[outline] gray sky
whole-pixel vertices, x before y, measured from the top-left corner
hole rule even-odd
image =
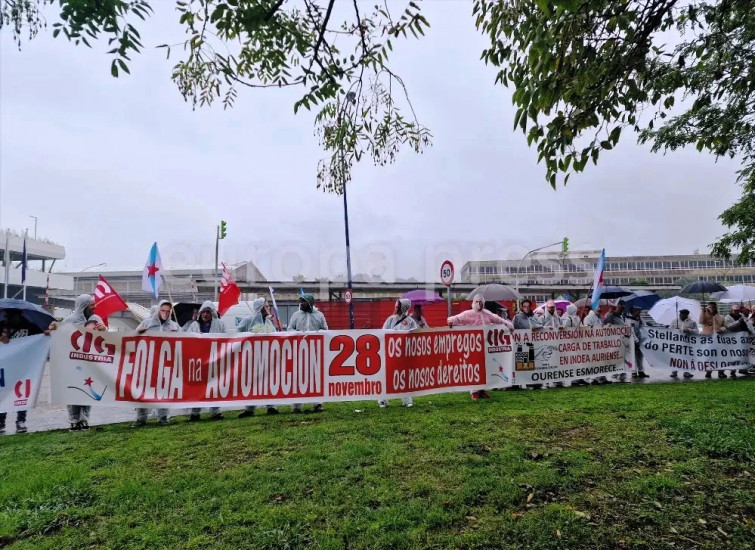
[[[228,222],[228,238],[221,244],[221,258],[228,263],[252,258],[269,279],[290,279],[293,275],[332,276],[345,272],[342,198],[316,190],[316,164],[322,155],[313,132],[311,113],[293,115],[294,90],[240,90],[235,109],[224,111],[221,104],[192,112],[169,77],[174,62],[152,47],[183,36],[170,2],[154,1],[162,9],[139,28],[146,48],[130,65],[132,75],[112,79],[104,41],[92,48],[76,47],[45,32],[18,51],[6,31],[0,38],[0,225],[18,230],[34,226],[30,215],[39,216],[39,234],[67,246],[66,268],[79,268],[106,261],[109,267],[142,267],[152,242],[158,241],[166,268],[214,262],[214,228],[221,218]],[[358,166],[348,192],[353,271],[435,281],[442,259],[451,258],[458,266],[470,259],[518,258],[529,249],[569,237],[572,249],[606,249],[607,255],[701,253],[723,231],[716,216],[740,196],[734,180],[737,163],[690,150],[661,157],[625,138],[617,149],[603,154],[599,165],[571,178],[569,186],[553,191],[544,181],[544,171],[521,133],[512,131],[511,90],[494,85],[495,71],[478,60],[487,41],[474,28],[469,1],[426,1],[422,7],[433,28],[424,39],[395,42],[392,66],[406,81],[419,118],[434,133],[433,145],[423,156],[406,151],[389,167]]]

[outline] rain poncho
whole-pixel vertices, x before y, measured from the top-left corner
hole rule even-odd
[[[85,321],[85,326],[91,323],[95,323],[104,324],[103,320],[102,319],[99,315],[93,314]]]
[[[329,330],[324,316],[314,305],[314,297],[310,294],[305,294],[301,297],[311,306],[309,311],[298,310],[290,318],[288,326],[288,331],[311,332],[309,331]]]
[[[751,332],[750,328],[746,318],[740,313],[736,319],[731,313],[724,316],[724,325],[726,328],[727,332]]]
[[[176,332],[180,330],[178,323],[170,317],[165,321],[161,321],[159,311],[162,306],[166,304],[171,305],[169,301],[165,300],[162,300],[150,317],[141,322],[138,326],[136,330],[148,333],[161,332]]]
[[[577,305],[571,304],[567,306],[564,316],[561,319],[562,326],[569,328],[576,328],[580,326],[581,322],[577,313]]]
[[[626,324],[623,317],[611,310],[606,316],[603,321],[603,325],[621,326]]]
[[[597,326],[601,325],[600,319],[596,313],[591,309],[588,314],[584,317],[583,324],[585,326]]]
[[[678,318],[671,323],[670,328],[680,330],[686,333],[691,334],[695,334],[698,332],[698,328],[697,323],[689,316],[683,321]]]
[[[91,295],[83,294],[77,297],[75,301],[74,311],[70,315],[63,319],[62,323],[70,323],[80,325],[84,325],[88,318],[86,315],[85,311],[87,307],[94,303],[94,299]]]
[[[554,306],[554,313],[552,314],[549,312],[546,306],[543,310],[543,314],[542,321],[544,328],[559,328],[562,324],[561,318],[557,315],[557,311]]]
[[[407,299],[400,299],[397,301],[399,308],[399,313],[389,316],[383,325],[383,329],[401,330],[406,331],[414,330],[418,328],[416,321],[410,316],[407,315],[410,307],[411,307],[411,301]]]
[[[252,303],[252,315],[245,317],[236,327],[237,332],[267,333],[271,333],[276,331],[276,327],[273,323],[270,315],[266,316],[263,315],[263,311],[267,298],[262,297],[255,299]]]
[[[521,329],[542,328],[542,319],[537,317],[531,310],[529,314],[524,313],[523,311],[519,311],[515,316],[513,322],[515,329]]]
[[[193,321],[185,331],[189,333],[226,333],[224,322],[219,317],[212,301],[205,301],[200,308],[200,316],[197,320]],[[201,319],[201,313],[205,310],[209,310],[212,315],[211,321],[209,325],[202,322]]]
[[[514,329],[512,323],[489,311],[483,308],[479,311],[475,309],[475,303],[479,303],[484,306],[484,300],[481,295],[477,295],[473,298],[472,305],[472,309],[463,312],[457,315],[448,318],[446,323],[450,326],[468,326],[481,325],[500,324],[505,326],[510,329]]]

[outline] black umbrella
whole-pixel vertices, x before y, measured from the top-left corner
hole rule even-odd
[[[600,299],[614,299],[623,297],[631,295],[632,291],[622,287],[614,286],[605,286],[600,293]]]
[[[495,301],[484,301],[484,309],[489,311],[500,316],[504,316],[507,320],[509,316],[509,312],[508,308],[499,303]]]
[[[202,304],[201,303],[181,302],[174,305],[173,307],[178,324],[182,327],[189,321],[192,320],[192,317],[195,310],[199,310]]]
[[[727,291],[726,287],[718,283],[706,280],[702,280],[686,285],[680,292],[680,294],[710,294],[708,293]]]
[[[42,331],[47,330],[54,319],[51,314],[39,306],[30,302],[24,300],[10,299],[0,299],[0,320],[5,320],[5,310],[18,310],[25,319],[37,327]]]

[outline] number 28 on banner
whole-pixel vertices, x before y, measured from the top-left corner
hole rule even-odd
[[[380,340],[375,334],[362,334],[355,339],[349,335],[342,334],[332,338],[329,347],[331,352],[337,352],[330,364],[329,371],[329,376],[353,376],[355,371],[364,376],[369,376],[377,374],[381,370]]]

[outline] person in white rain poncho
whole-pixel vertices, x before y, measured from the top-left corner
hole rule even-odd
[[[87,324],[88,320],[94,316],[94,299],[92,295],[82,294],[77,297],[75,301],[74,311],[70,315],[63,319],[62,323],[67,323],[84,326]],[[67,405],[68,418],[70,425],[70,431],[76,431],[89,429],[88,421],[91,407],[87,405]],[[100,321],[89,328],[93,330],[102,331],[108,330],[97,316],[96,319]]]
[[[578,310],[576,304],[569,304],[566,308],[565,314],[561,318],[561,325],[566,328],[577,328],[581,326],[581,321],[577,313]]]
[[[417,321],[408,313],[411,306],[411,301],[407,299],[400,299],[396,301],[394,314],[387,318],[383,326],[384,330],[410,331],[418,328]],[[402,398],[402,405],[409,407],[413,407],[413,398],[409,396]],[[386,408],[388,405],[388,399],[378,400],[380,408]]]
[[[685,334],[698,334],[698,324],[689,316],[690,310],[686,309],[679,310],[678,318],[674,320],[670,326],[671,329],[680,330]],[[684,378],[693,378],[694,375],[690,372],[686,371],[683,374]],[[673,378],[678,378],[678,370],[673,370],[669,376]]]
[[[310,294],[303,294],[299,300],[299,305],[300,309],[291,316],[288,326],[288,331],[308,332],[312,331],[329,330],[324,316],[314,305],[314,297]],[[302,403],[295,403],[293,407],[293,412],[298,414],[302,412]],[[323,412],[323,407],[322,403],[314,403],[313,412]]]
[[[157,309],[151,316],[140,323],[136,329],[137,334],[157,334],[165,332],[179,332],[180,328],[177,322],[171,319],[172,305],[169,301],[163,300],[158,305]],[[149,409],[147,408],[136,408],[137,415],[136,420],[132,427],[141,427],[146,425]],[[169,410],[166,408],[157,408],[158,425],[167,425],[169,422],[168,418]]]
[[[246,317],[240,321],[236,328],[237,332],[247,332],[259,334],[267,334],[277,331],[270,315],[266,298],[261,297],[254,300],[251,307],[252,311],[252,315]],[[243,418],[253,416],[256,406],[246,406],[244,410],[239,414],[238,418]],[[267,414],[278,414],[278,410],[273,406],[267,405]]]
[[[556,329],[560,328],[562,324],[561,319],[558,315],[556,309],[555,302],[550,298],[543,309],[543,315],[542,322],[544,328],[549,328]]]
[[[226,332],[224,323],[219,317],[214,305],[212,301],[205,301],[202,305],[199,310],[198,318],[190,323],[185,330],[186,333],[210,334],[222,334]],[[220,407],[210,407],[210,420],[220,420],[224,418],[220,411]],[[200,421],[201,408],[197,407],[191,409],[191,413],[189,417],[189,421]]]

